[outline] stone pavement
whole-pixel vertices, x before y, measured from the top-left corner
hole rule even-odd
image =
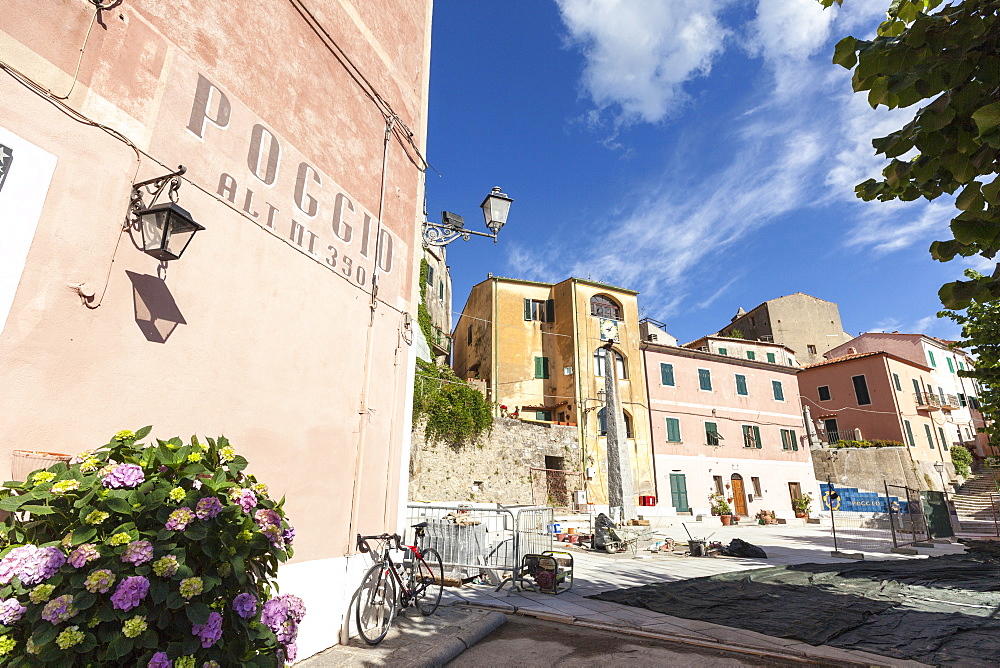
[[[796,640],[770,637],[756,632],[670,616],[644,609],[588,599],[588,595],[619,588],[712,575],[726,572],[800,563],[843,563],[843,559],[829,556],[834,546],[828,527],[773,525],[705,526],[688,525],[696,539],[708,536],[725,544],[735,536],[765,549],[769,559],[699,558],[661,553],[623,553],[612,555],[558,544],[574,556],[574,582],[571,590],[555,596],[527,591],[511,592],[509,584],[498,593],[490,585],[467,585],[460,588],[446,588],[441,609],[426,621],[418,616],[400,619],[382,644],[372,649],[355,638],[350,645],[335,647],[299,663],[305,667],[379,665],[410,666],[443,665],[503,622],[495,613],[526,615],[552,621],[722,649],[829,664],[896,666],[917,666],[925,664],[826,646],[813,646]],[[918,548],[921,555],[943,554],[965,550],[961,545],[944,544],[931,548]],[[868,559],[923,558],[910,556],[866,553]],[[667,529],[669,537],[687,540],[682,527]]]

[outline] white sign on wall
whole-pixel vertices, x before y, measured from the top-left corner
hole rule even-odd
[[[39,148],[0,126],[0,333],[6,323],[21,276],[57,161],[55,156]]]

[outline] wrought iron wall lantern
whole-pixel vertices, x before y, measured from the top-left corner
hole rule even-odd
[[[206,228],[194,221],[190,213],[177,204],[178,194],[181,183],[180,177],[187,171],[182,164],[178,170],[169,174],[133,184],[131,199],[131,210],[135,218],[135,223],[142,232],[143,251],[149,255],[162,261],[167,261],[179,259],[191,241],[195,233]],[[169,202],[156,205],[156,201],[166,188]],[[143,200],[143,191],[152,196],[148,207]]]
[[[486,226],[492,233],[484,233],[464,228],[464,218],[457,214],[446,211],[442,211],[442,223],[424,222],[422,233],[423,242],[427,245],[442,247],[447,245],[458,238],[468,241],[472,235],[490,238],[497,242],[497,235],[506,222],[510,206],[513,200],[501,191],[500,187],[494,187],[481,204]]]

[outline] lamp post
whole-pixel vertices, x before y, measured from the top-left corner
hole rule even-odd
[[[943,462],[939,461],[934,463],[934,468],[939,474],[942,486],[942,490],[946,497],[948,496],[943,477],[943,472],[945,469],[945,465]]]
[[[442,223],[423,222],[422,238],[425,245],[443,247],[460,237],[467,242],[472,235],[492,238],[496,244],[499,231],[504,227],[513,199],[503,193],[499,187],[494,187],[486,197],[481,205],[483,211],[485,224],[490,233],[484,233],[464,228],[464,218],[457,214],[446,211],[442,211]]]

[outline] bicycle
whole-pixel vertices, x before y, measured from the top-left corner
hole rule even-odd
[[[434,548],[421,549],[415,545],[404,545],[400,535],[387,533],[376,536],[357,536],[357,547],[360,552],[373,554],[376,561],[366,574],[358,590],[355,617],[360,636],[368,645],[376,645],[384,639],[398,611],[413,604],[425,617],[433,614],[439,606],[443,589],[443,564],[440,556]],[[392,550],[405,552],[402,563],[393,562],[391,555]],[[415,525],[417,539],[422,537],[424,526]],[[374,548],[369,545],[368,540],[376,543]]]

